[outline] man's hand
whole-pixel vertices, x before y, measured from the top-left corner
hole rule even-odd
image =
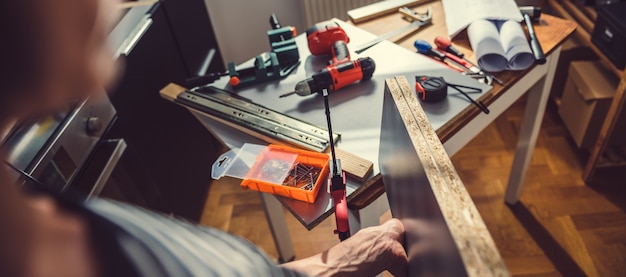
[[[282,265],[285,267],[315,276],[374,276],[385,270],[387,270],[396,276],[406,276],[408,260],[406,253],[402,245],[404,237],[404,227],[400,221],[396,219],[392,219],[379,226],[362,229],[350,238],[334,246],[330,249],[320,254],[307,258]]]

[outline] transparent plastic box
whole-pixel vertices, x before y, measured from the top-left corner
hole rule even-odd
[[[297,149],[279,145],[272,145],[266,146],[251,144],[244,144],[243,148],[232,150],[220,156],[212,166],[212,178],[217,179],[226,176],[242,179],[241,187],[282,196],[310,203],[314,203],[319,192],[321,185],[327,179],[329,170],[328,163],[329,158],[327,154]],[[285,185],[293,168],[300,165],[319,169],[319,173],[312,188],[308,189]]]

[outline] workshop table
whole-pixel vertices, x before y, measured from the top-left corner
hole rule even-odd
[[[560,46],[576,27],[573,22],[542,14],[540,24],[535,25],[536,33],[546,54],[547,62],[543,65],[534,65],[523,71],[508,71],[494,74],[505,83],[501,85],[494,83],[491,89],[482,86],[484,92],[479,99],[487,105],[491,112],[487,115],[473,105],[459,103],[462,99],[453,100],[443,115],[436,113],[442,110],[423,105],[448,154],[452,156],[522,96],[528,92],[528,100],[505,198],[507,204],[517,202],[540,128],[560,52]],[[372,96],[365,92],[358,96],[359,91],[371,91],[373,85],[377,93],[382,92],[382,82],[372,82],[373,84],[359,84],[346,88],[335,96],[331,95],[331,113],[334,129],[343,135],[338,147],[374,162],[374,172],[365,183],[349,181],[347,189],[350,211],[350,226],[353,233],[363,227],[377,225],[380,215],[388,209],[387,198],[383,197],[384,189],[378,168],[378,150],[380,130],[371,129],[377,124],[342,122],[342,113],[346,109],[365,109],[369,114],[364,114],[365,120],[374,120],[381,115],[375,111],[383,104],[371,103],[366,106],[361,102]],[[327,193],[321,193],[315,205],[266,194],[260,193],[281,261],[294,259],[293,249],[282,209],[286,207],[309,230],[332,213],[332,202]],[[286,100],[276,98],[281,94],[293,89],[293,83],[303,79],[304,74],[310,75],[313,67],[319,68],[319,62],[301,54],[304,69],[282,81],[258,86],[251,90],[243,90],[243,96],[261,104],[324,127],[323,106],[318,96],[304,98],[293,96]],[[442,3],[437,1],[414,7],[419,12],[431,5],[433,12],[432,24],[392,39],[399,45],[414,52],[413,43],[417,38],[432,42],[436,36],[447,36]],[[240,147],[245,143],[267,144],[265,142],[227,126],[197,111],[193,111],[206,126],[229,147]],[[362,29],[370,32],[369,36],[359,35],[361,41],[407,25],[398,12],[356,25]],[[473,54],[465,35],[461,34],[453,40],[454,44],[472,60]],[[374,76],[385,78],[399,75],[378,66]],[[359,56],[377,55],[377,50],[390,42],[383,42],[381,46],[376,46]],[[426,69],[428,73],[449,74],[434,66]],[[299,45],[302,54],[307,42],[300,36]],[[218,87],[225,87],[227,81],[223,79],[213,84]],[[420,55],[411,53],[411,59],[428,59]],[[347,46],[354,47],[361,43],[354,41]],[[342,23],[346,31],[352,27]],[[359,97],[353,98],[341,95],[355,95]],[[382,64],[380,59],[375,59],[377,65]],[[466,80],[454,80],[463,84]],[[312,117],[316,112],[321,115]],[[416,69],[415,73],[424,72]],[[363,128],[353,128],[358,125]]]

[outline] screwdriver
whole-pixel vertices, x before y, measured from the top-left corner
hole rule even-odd
[[[432,57],[439,60],[443,62],[449,61],[450,62],[455,66],[465,71],[469,72],[469,71],[466,67],[454,60],[447,58],[447,56],[443,53],[433,48],[428,42],[424,40],[419,39],[414,42],[414,47],[417,49],[419,53]]]
[[[464,56],[464,53],[455,48],[452,44],[451,41],[443,37],[439,36],[435,38],[435,43],[437,47],[438,48],[443,50],[464,60],[471,65],[477,69],[478,69],[476,73],[487,75],[501,85],[503,85],[503,82],[494,76],[490,74],[484,72],[475,64]],[[474,71],[476,70],[471,70]]]

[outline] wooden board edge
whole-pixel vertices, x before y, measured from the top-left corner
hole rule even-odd
[[[175,102],[178,96],[184,92],[187,89],[183,87],[174,83],[170,83],[164,87],[160,90],[160,95],[167,100],[174,102]]]
[[[473,276],[510,276],[510,275],[489,232],[476,207],[464,186],[442,144],[427,118],[408,82],[403,75],[385,80],[385,93],[391,94],[408,132],[412,143],[423,165],[436,200],[449,230],[454,240],[468,275]]]
[[[365,6],[350,10],[347,13],[349,18],[352,22],[356,24],[360,23],[391,13],[398,11],[398,9],[405,6],[407,7],[411,7],[419,5],[433,1],[434,0],[389,0],[385,1],[377,2]]]
[[[342,169],[345,171],[348,176],[353,178],[357,180],[362,183],[367,180],[366,179],[373,171],[373,162],[370,161],[348,152],[335,147],[337,158],[341,160]]]

